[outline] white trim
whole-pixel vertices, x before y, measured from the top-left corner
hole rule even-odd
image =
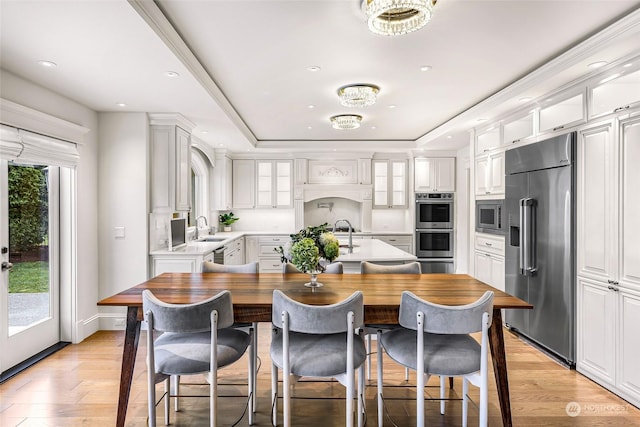
[[[149,113],[148,116],[150,125],[172,125],[177,126],[190,133],[196,126],[195,124],[186,118],[182,115],[178,113]]]
[[[155,2],[151,2],[144,0],[128,0],[129,3],[159,37],[184,65],[196,79],[211,96],[226,115],[237,127],[251,145],[256,146],[257,140],[253,133],[197,58]]]
[[[435,128],[416,140],[417,146],[423,146],[429,142],[445,135],[458,126],[463,126],[469,121],[481,116],[483,112],[496,108],[527,90],[539,85],[568,68],[591,56],[594,52],[602,50],[616,41],[629,37],[640,32],[640,9],[637,9],[610,26],[541,66],[532,72],[496,93]],[[552,90],[556,93],[569,88],[592,77],[591,73]]]
[[[0,122],[12,126],[22,129],[28,130],[78,144],[83,144],[85,135],[90,131],[90,129],[30,108],[2,98],[0,98]]]

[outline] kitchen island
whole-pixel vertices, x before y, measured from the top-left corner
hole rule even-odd
[[[277,234],[262,232],[224,232],[213,235],[204,235],[197,241],[192,240],[184,247],[173,251],[163,248],[152,250],[150,254],[152,278],[164,272],[201,272],[203,261],[214,261],[214,254],[221,251],[225,253],[239,245],[243,256],[238,256],[237,264],[254,261],[259,261],[272,272],[282,271],[278,253],[273,252],[273,248],[282,245],[291,238],[289,234]],[[406,263],[415,261],[417,257],[390,244],[376,238],[363,238],[359,235],[353,239],[353,253],[348,253],[346,236],[339,235],[340,246],[340,256],[335,260],[344,263],[344,273],[360,273],[360,261],[368,261],[376,263],[389,265]],[[271,239],[263,245],[258,240],[266,237]],[[253,246],[248,242],[250,237],[257,240]],[[265,268],[261,268],[261,272],[265,272]],[[245,237],[247,241],[245,246]]]
[[[352,254],[348,252],[347,241],[340,239],[340,255],[334,262],[343,262],[344,273],[360,274],[360,263],[363,261],[373,262],[377,264],[388,265],[396,265],[416,261],[417,257],[407,252],[401,250],[389,244],[377,239],[363,239],[354,241]]]

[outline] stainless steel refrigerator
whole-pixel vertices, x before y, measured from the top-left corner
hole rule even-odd
[[[506,152],[505,165],[505,208],[507,223],[505,271],[506,291],[532,304],[534,310],[506,310],[505,321],[508,327],[539,345],[570,366],[575,365],[575,302],[576,296],[574,256],[575,252],[575,205],[574,201],[575,173],[574,159],[576,134],[574,132]]]

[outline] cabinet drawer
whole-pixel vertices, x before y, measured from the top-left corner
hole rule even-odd
[[[476,233],[475,242],[475,249],[485,252],[492,253],[497,255],[504,256],[505,252],[505,240],[503,236],[497,236],[479,233]]]
[[[279,257],[259,257],[259,272],[264,273],[282,273],[282,264]]]

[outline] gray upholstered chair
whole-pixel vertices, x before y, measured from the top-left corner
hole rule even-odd
[[[442,377],[463,377],[463,399],[462,420],[463,426],[467,426],[468,396],[468,382],[480,388],[479,423],[480,427],[486,427],[488,422],[488,332],[492,319],[494,293],[488,290],[475,302],[462,306],[445,306],[425,301],[408,291],[403,291],[401,299],[399,317],[399,327],[378,336],[378,426],[383,426],[383,348],[391,359],[400,364],[416,371],[417,382],[416,391],[416,426],[424,426],[424,386],[431,374]],[[477,342],[469,333],[481,332],[481,343]],[[441,413],[444,414],[444,400],[441,400]],[[445,397],[441,385],[441,399]]]
[[[335,262],[325,266],[325,270],[324,273],[329,274],[343,274],[343,264],[340,262]],[[292,264],[288,262],[283,263],[283,274],[292,273],[302,273]]]
[[[272,423],[277,426],[277,410],[278,368],[283,370],[283,414],[285,427],[291,426],[290,382],[292,375],[298,377],[314,377],[335,378],[346,387],[346,426],[353,427],[353,406],[355,370],[358,369],[358,426],[362,426],[364,417],[364,385],[363,368],[366,352],[362,338],[355,331],[362,326],[364,313],[362,292],[358,291],[339,303],[324,306],[303,304],[288,297],[281,291],[275,290],[273,296],[273,304],[272,315],[273,331],[270,351],[272,362]]]
[[[189,304],[170,304],[160,300],[149,290],[144,290],[142,295],[144,316],[148,326],[147,339],[147,368],[149,425],[153,427],[156,423],[156,398],[155,385],[161,381],[165,381],[166,388],[163,397],[168,400],[171,396],[167,392],[170,388],[170,377],[175,376],[207,373],[210,390],[210,426],[216,426],[217,404],[217,369],[233,363],[242,357],[251,343],[251,335],[231,327],[234,319],[231,295],[228,291],[223,291],[216,295],[201,302]],[[169,425],[169,411],[165,400],[165,423]],[[249,396],[256,392],[249,380]],[[249,424],[253,424],[253,412],[249,410]],[[163,332],[158,338],[154,338],[154,332]],[[247,376],[252,377],[250,368]]]
[[[259,263],[256,261],[243,264],[220,264],[207,261],[202,263],[202,273],[242,273],[257,274],[259,271]],[[252,366],[257,370],[258,362],[258,322],[251,323],[234,323],[233,328],[239,328],[252,335],[252,347],[250,354]],[[252,396],[251,407],[254,413],[257,409],[257,397],[254,392]],[[249,379],[250,384],[256,384],[257,372]],[[179,377],[175,382],[176,394],[180,394],[176,391],[179,389]],[[178,399],[176,399],[176,410],[178,410]],[[249,328],[253,328],[253,333],[249,332]]]
[[[361,274],[421,274],[421,263],[416,262],[394,265],[381,265],[366,261],[361,261]],[[390,325],[367,325],[365,330],[366,336],[367,351],[370,356],[372,350],[371,337],[377,331],[383,329],[390,329]],[[371,360],[369,356],[367,358],[367,378],[371,379]],[[409,375],[408,370],[405,370],[405,378],[407,381]]]
[[[207,261],[202,263],[202,272],[205,273],[258,273],[258,262],[254,261],[246,264],[235,265],[219,264]]]
[[[361,261],[361,274],[421,274],[421,267],[420,263],[416,262],[394,265],[381,265],[366,261]]]

